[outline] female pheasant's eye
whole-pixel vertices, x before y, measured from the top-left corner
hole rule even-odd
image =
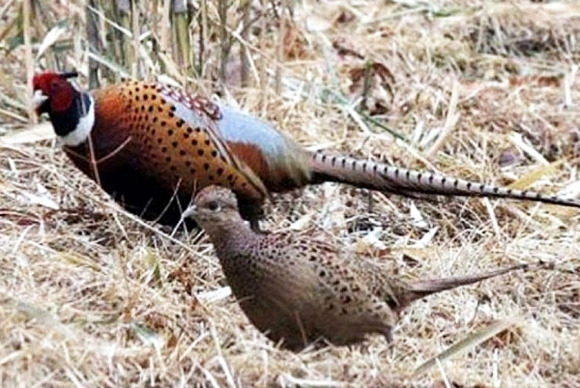
[[[220,210],[220,208],[219,204],[215,201],[210,201],[207,205],[208,209],[212,211],[216,211]]]

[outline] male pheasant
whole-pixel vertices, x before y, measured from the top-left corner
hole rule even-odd
[[[259,234],[247,226],[239,214],[235,196],[230,190],[215,185],[200,190],[193,205],[184,212],[184,217],[193,217],[209,236],[233,293],[249,320],[270,339],[291,350],[298,351],[313,343],[324,344],[319,340],[325,340],[335,345],[348,345],[363,341],[367,335],[375,333],[384,335],[388,341],[392,340],[391,330],[396,323],[398,313],[414,301],[435,293],[488,279],[527,266],[517,265],[468,277],[458,277],[418,281],[414,283],[408,283],[384,273],[378,263],[349,257],[329,244],[308,234],[285,233]]]
[[[214,103],[200,95],[192,95],[178,89],[156,83],[129,81],[90,92],[80,91],[68,81],[77,74],[47,72],[36,75],[33,80],[34,98],[38,114],[47,113],[67,155],[78,168],[102,186],[105,191],[132,213],[167,224],[176,224],[180,219],[181,213],[198,190],[215,183],[232,189],[237,195],[242,215],[256,226],[262,204],[271,192],[284,192],[307,185],[331,181],[345,183],[364,188],[405,195],[425,194],[455,196],[480,196],[514,198],[578,207],[580,203],[558,197],[470,182],[424,172],[412,171],[383,164],[319,152],[309,152],[268,124],[225,105]]]

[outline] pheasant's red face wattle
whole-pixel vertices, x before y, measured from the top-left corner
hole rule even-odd
[[[33,79],[34,100],[36,107],[38,113],[43,113],[51,110],[55,112],[62,112],[70,108],[73,102],[74,96],[74,88],[64,76],[56,73],[47,72],[41,74],[35,75]]]

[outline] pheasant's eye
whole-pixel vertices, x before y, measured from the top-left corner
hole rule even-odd
[[[216,211],[220,210],[220,208],[219,204],[215,201],[211,201],[207,203],[207,208],[212,211]]]

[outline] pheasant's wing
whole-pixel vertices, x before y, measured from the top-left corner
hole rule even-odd
[[[310,159],[309,154],[290,138],[276,129],[270,124],[224,104],[220,104],[219,108],[222,114],[218,124],[218,129],[222,138],[227,142],[237,155],[248,162],[268,186],[272,190],[285,190],[302,186],[311,180]]]
[[[385,334],[390,338],[390,330],[396,322],[396,316],[388,305],[371,293],[368,287],[356,273],[350,269],[343,257],[335,248],[326,242],[315,239],[306,240],[304,248],[308,253],[305,263],[318,284],[319,293],[322,300],[321,307],[326,318],[325,327],[332,327],[333,336],[340,338],[359,337],[365,333],[378,332]],[[359,327],[360,333],[353,332],[353,327]]]
[[[387,272],[388,268],[372,260],[349,253],[339,254],[331,244],[319,238],[315,238],[316,244],[320,249],[326,251],[330,257],[340,257],[340,262],[360,283],[364,284],[370,294],[376,297],[393,309],[397,308],[401,303],[399,296],[404,292],[407,287],[406,281],[393,279]]]
[[[219,106],[204,97],[198,96],[193,96],[182,90],[172,88],[168,86],[161,86],[159,91],[175,105],[175,115],[180,117],[189,124],[197,128],[203,128],[207,134],[221,158],[228,164],[234,167],[254,188],[264,198],[269,197],[269,193],[262,181],[244,162],[240,161],[228,146],[226,142],[220,134],[217,128],[217,123],[221,116],[221,112]]]
[[[403,279],[399,279],[387,273],[388,268],[375,262],[368,260],[349,260],[349,268],[356,273],[361,280],[366,284],[370,292],[391,307],[395,311],[401,307],[403,302],[400,297],[404,295],[408,285]]]

